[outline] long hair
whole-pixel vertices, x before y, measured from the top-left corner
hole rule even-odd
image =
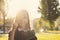
[[[18,27],[23,27],[25,26],[21,24],[25,24],[26,29],[29,29],[30,31],[30,25],[28,12],[25,10],[21,10],[16,16],[13,26],[12,32],[11,30],[9,33],[9,40],[14,40],[14,36],[15,32]],[[27,16],[27,21],[25,22],[23,22],[25,16],[26,18]],[[18,23],[19,26],[17,26]]]
[[[17,28],[20,27],[22,28],[25,27],[25,29],[30,29],[30,25],[28,12],[25,10],[21,10],[16,16],[15,23],[19,24],[18,25]]]

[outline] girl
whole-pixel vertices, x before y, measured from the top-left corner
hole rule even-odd
[[[9,39],[10,40],[37,40],[36,36],[35,35],[34,31],[32,31],[30,27],[29,20],[28,12],[25,10],[23,10],[19,12],[16,17],[15,21],[13,25],[13,29],[10,33],[9,36],[10,34]]]

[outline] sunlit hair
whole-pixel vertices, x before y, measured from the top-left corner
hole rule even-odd
[[[15,22],[18,24],[18,27],[23,27],[21,28],[25,27],[25,29],[30,29],[30,25],[28,12],[26,10],[23,10],[19,11],[19,12],[16,16]]]

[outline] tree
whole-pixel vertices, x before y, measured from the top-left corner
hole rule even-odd
[[[41,7],[42,8],[38,7],[40,11],[38,12],[41,12],[42,16],[43,17],[47,20],[49,20],[50,26],[52,31],[53,27],[54,25],[55,27],[55,23],[54,23],[56,19],[60,16],[60,13],[58,9],[58,4],[59,6],[58,0],[41,0],[40,4],[41,2]]]
[[[33,27],[36,32],[39,32],[39,30],[41,26],[39,23],[40,19],[41,18],[37,18],[33,20]]]
[[[3,30],[5,34],[5,0],[0,0],[0,14],[4,15],[3,16],[3,23],[4,21],[3,26]]]
[[[60,15],[59,11],[57,7],[59,6],[58,0],[47,0],[48,4],[48,18],[47,19],[51,21],[55,21],[58,17]]]

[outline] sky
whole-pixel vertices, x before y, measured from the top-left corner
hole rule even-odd
[[[40,7],[39,1],[42,1],[40,0],[8,0],[8,12],[7,17],[15,17],[19,10],[24,9],[26,9],[28,11],[30,18],[30,20],[32,20],[36,18],[40,18],[41,16],[41,14],[37,12],[38,8],[39,5]],[[60,4],[60,0],[59,0],[59,4]]]
[[[39,0],[9,0],[8,3],[8,12],[7,17],[15,17],[19,10],[24,9],[26,9],[27,10],[29,14],[30,20],[34,20],[33,19],[41,17],[41,14],[37,12],[39,4]]]
[[[8,9],[7,7],[8,11],[6,12],[8,12],[7,16],[8,18],[11,17],[15,17],[18,12],[22,9],[26,9],[28,11],[30,19],[30,21],[35,19],[36,18],[40,18],[41,16],[41,14],[37,12],[38,8],[39,5],[40,7],[39,0],[7,0],[8,4],[7,3],[8,7],[7,5]],[[31,24],[30,22],[31,28],[33,26],[32,22]],[[60,4],[60,0],[59,0],[59,4]],[[40,0],[40,1],[41,1],[42,0]]]

